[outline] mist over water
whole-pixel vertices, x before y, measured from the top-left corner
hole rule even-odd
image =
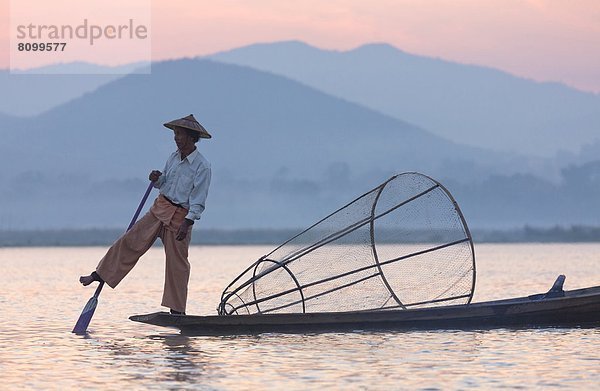
[[[320,388],[371,389],[451,389],[477,387],[508,387],[593,389],[600,381],[600,328],[568,329],[562,328],[455,331],[367,332],[287,335],[282,334],[230,337],[186,337],[177,331],[132,322],[127,319],[129,315],[159,311],[164,274],[163,249],[153,247],[115,291],[107,288],[101,294],[98,308],[86,336],[77,336],[70,333],[85,303],[93,293],[93,287],[82,288],[77,281],[79,275],[91,271],[105,251],[104,247],[78,248],[0,248],[0,378],[7,389],[58,389],[81,388],[104,389],[259,389],[315,389]],[[477,272],[476,301],[522,296],[547,291],[558,274],[567,274],[565,290],[600,285],[600,244],[491,244],[476,246]],[[223,288],[249,264],[270,250],[271,246],[195,246],[189,251],[192,269],[188,314],[214,314]]]

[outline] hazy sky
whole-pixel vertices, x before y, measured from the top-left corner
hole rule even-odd
[[[584,90],[600,92],[600,0],[309,0],[220,0],[216,1],[170,0],[153,0],[152,5],[152,56],[154,60],[206,54],[254,43],[287,40],[300,40],[321,48],[345,50],[370,42],[386,42],[408,52],[447,59],[459,62],[491,66],[531,79],[560,81]],[[0,44],[0,67],[9,67],[9,0],[0,0],[1,19]],[[133,61],[125,52],[113,57],[117,63]],[[56,9],[60,9],[62,0],[50,2]]]

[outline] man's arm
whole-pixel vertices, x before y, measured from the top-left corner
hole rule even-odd
[[[194,185],[189,198],[189,211],[185,218],[192,221],[200,219],[200,217],[205,208],[205,205],[211,180],[211,168],[209,166],[204,168],[198,173],[194,179]]]
[[[190,226],[194,224],[194,220],[198,220],[205,208],[206,199],[207,197],[211,179],[211,169],[210,166],[201,170],[194,180],[194,186],[190,195],[189,200],[190,207],[184,221],[180,226],[175,239],[179,241],[185,239]]]

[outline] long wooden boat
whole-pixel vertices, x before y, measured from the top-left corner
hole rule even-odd
[[[558,281],[548,293],[510,299],[430,308],[374,311],[344,312],[300,313],[202,316],[174,315],[164,312],[130,316],[131,320],[153,325],[178,328],[185,335],[235,335],[269,333],[303,333],[371,330],[448,329],[482,329],[512,327],[600,327],[600,286],[568,291],[562,290],[562,281]]]

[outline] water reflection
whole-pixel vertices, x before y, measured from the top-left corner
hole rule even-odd
[[[165,381],[174,381],[180,383],[186,383],[193,384],[202,379],[207,365],[206,360],[201,351],[197,349],[193,346],[191,338],[183,335],[175,334],[170,335],[159,335],[151,336],[148,338],[161,342],[165,353],[166,367],[160,375]]]
[[[449,331],[365,332],[317,334],[265,334],[257,336],[193,337],[127,320],[131,314],[159,311],[161,290],[148,287],[162,287],[164,263],[162,249],[152,250],[117,290],[104,290],[88,334],[78,337],[70,332],[90,294],[79,286],[76,279],[82,259],[90,259],[90,268],[105,249],[22,249],[17,251],[0,250],[0,373],[2,389],[285,389],[410,389],[525,388],[564,387],[594,390],[600,382],[600,328],[510,329],[471,331]],[[568,289],[600,284],[598,257],[600,245],[570,246],[481,246],[478,252],[478,300],[524,295],[546,290],[558,272],[567,274]],[[213,313],[221,288],[248,263],[244,256],[256,249],[240,248],[203,248],[202,266],[210,272],[193,274],[190,284],[191,313]],[[46,273],[43,281],[34,281],[29,277],[42,270]],[[548,257],[533,257],[528,251],[545,253]],[[43,267],[49,258],[53,261],[51,269]],[[236,253],[240,260],[232,260],[231,253]]]

